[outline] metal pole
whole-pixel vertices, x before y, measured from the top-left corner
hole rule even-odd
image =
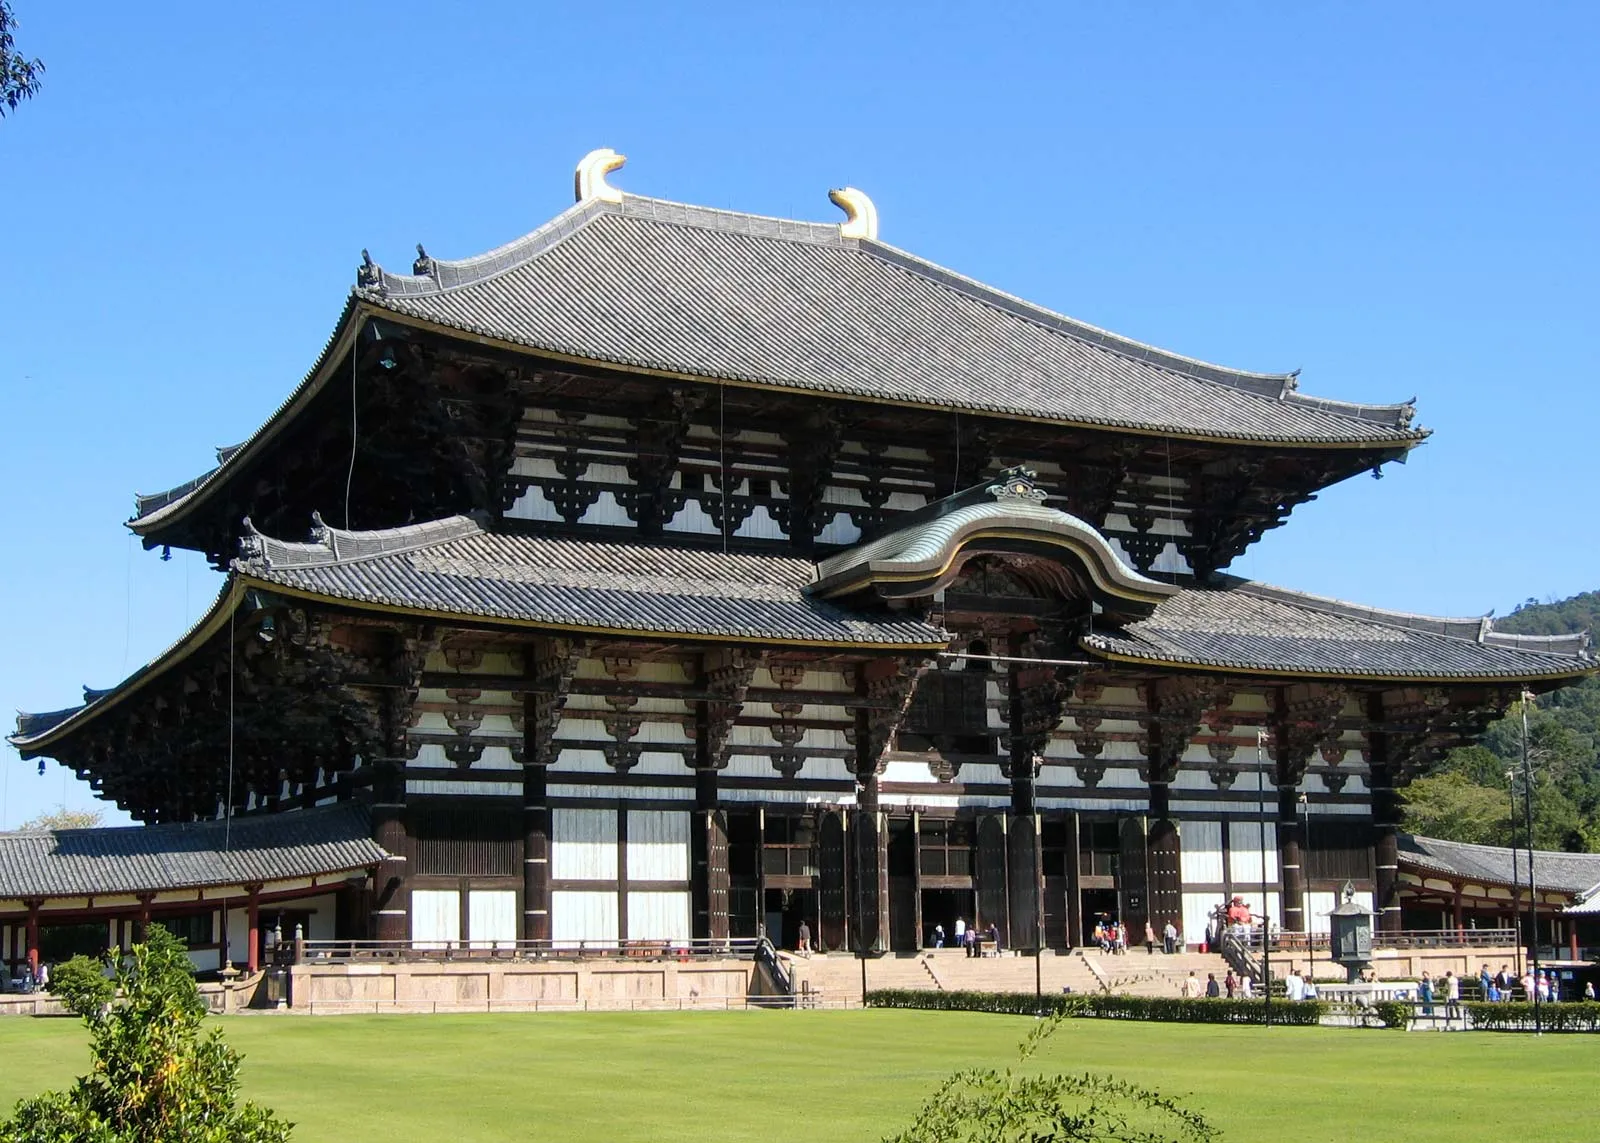
[[[1524,806],[1528,860],[1529,904],[1531,926],[1530,947],[1535,985],[1533,999],[1536,1036],[1542,1033],[1541,1011],[1537,987],[1540,977],[1540,967],[1537,895],[1534,854],[1532,800],[1533,788],[1529,746],[1528,707],[1532,698],[1531,692],[1524,691],[1522,697],[1522,761],[1524,784]]]
[[[1267,730],[1263,727],[1257,727],[1256,760],[1258,780],[1258,796],[1261,814],[1261,885],[1263,897],[1262,948],[1262,964],[1264,1011],[1264,1026],[1270,1027],[1271,1013],[1270,931],[1271,922],[1269,893],[1267,878],[1267,834],[1268,824],[1266,800],[1265,772],[1263,766],[1263,752]]]
[[[1305,897],[1305,917],[1307,946],[1307,977],[1314,989],[1314,922],[1310,907],[1313,888],[1310,872],[1310,816],[1308,792],[1302,792],[1298,798],[1298,807],[1303,819],[1302,852],[1301,860],[1304,873]]]
[[[1523,974],[1523,950],[1520,936],[1521,904],[1519,852],[1515,830],[1516,826],[1517,810],[1515,794],[1516,770],[1507,770],[1505,774],[1508,784],[1508,795],[1510,802],[1510,818],[1513,894],[1513,929],[1518,931],[1518,938],[1514,943],[1516,973],[1519,981]]]

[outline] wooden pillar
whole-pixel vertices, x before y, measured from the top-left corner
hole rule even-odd
[[[260,970],[260,920],[259,911],[261,886],[256,885],[247,887],[246,919],[247,923],[247,950],[246,967],[248,973],[253,974]]]
[[[40,962],[39,951],[40,913],[42,902],[38,900],[31,900],[26,902],[27,913],[26,918],[26,960],[36,979],[39,969]]]
[[[726,941],[729,937],[729,905],[730,885],[726,815],[719,807],[717,769],[707,767],[695,770],[696,803],[691,833],[693,924],[693,935],[699,939]]]
[[[1398,864],[1398,824],[1400,820],[1400,805],[1395,791],[1391,753],[1393,744],[1389,733],[1374,729],[1369,731],[1369,785],[1372,800],[1375,889],[1374,905],[1377,912],[1377,928],[1380,933],[1400,932],[1403,925],[1399,895]],[[1368,722],[1371,727],[1382,726],[1385,717],[1382,692],[1371,694],[1368,703]]]
[[[1568,917],[1566,923],[1569,951],[1569,959],[1576,961],[1580,960],[1576,918]]]
[[[526,763],[523,768],[523,912],[521,935],[523,940],[544,942],[551,940],[550,893],[550,817],[547,795],[547,766],[539,763]]]
[[[1452,913],[1453,927],[1458,935],[1464,930],[1464,904],[1462,888],[1459,883],[1454,883],[1453,888]]]
[[[374,799],[371,810],[374,841],[387,853],[378,867],[375,883],[373,932],[378,941],[404,942],[409,939],[409,896],[408,857],[410,845],[405,809],[406,792],[403,759],[377,759],[374,765]]]
[[[875,774],[858,775],[857,808],[851,823],[851,850],[853,937],[857,951],[880,952],[887,950],[889,933],[887,867],[887,824],[880,809],[878,792],[879,780]]]
[[[1295,785],[1280,785],[1278,789],[1278,811],[1276,827],[1282,880],[1281,923],[1285,932],[1306,932],[1305,901],[1305,880],[1302,862],[1302,824],[1298,812],[1298,791]]]
[[[148,939],[151,916],[152,895],[144,894],[138,897],[139,905],[135,925],[134,943],[145,943]]]

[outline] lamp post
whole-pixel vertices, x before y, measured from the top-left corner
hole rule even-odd
[[[1311,850],[1310,821],[1308,792],[1302,791],[1297,798],[1297,808],[1302,818],[1302,866],[1305,872],[1304,881],[1306,897],[1305,903],[1307,954],[1307,978],[1315,989],[1314,927],[1311,917],[1310,900],[1313,895],[1313,882],[1310,874],[1311,864],[1310,854]]]
[[[1532,803],[1533,785],[1529,745],[1528,708],[1533,696],[1526,689],[1522,695],[1521,713],[1522,733],[1521,743],[1524,792],[1524,808],[1528,861],[1529,905],[1531,926],[1530,945],[1535,987],[1533,991],[1534,1018],[1536,1035],[1542,1034],[1541,1012],[1537,986],[1540,978],[1540,966],[1537,897],[1534,854]]]
[[[1261,815],[1261,883],[1263,914],[1262,933],[1262,981],[1264,1005],[1263,1014],[1264,1026],[1270,1027],[1271,1012],[1270,933],[1271,919],[1267,875],[1267,831],[1268,823],[1266,799],[1265,772],[1263,766],[1263,755],[1267,730],[1263,727],[1258,727],[1256,741],[1256,764],[1258,780],[1258,797]]]
[[[1508,795],[1510,802],[1510,818],[1513,894],[1513,929],[1520,930],[1521,918],[1520,873],[1517,840],[1515,829],[1517,812],[1515,793],[1516,771],[1508,769],[1505,773],[1508,784]],[[1521,978],[1523,971],[1523,950],[1520,934],[1514,945],[1517,977]]]

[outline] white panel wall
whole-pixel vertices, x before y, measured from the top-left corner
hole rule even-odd
[[[630,810],[627,819],[627,875],[629,880],[648,881],[687,881],[689,877],[689,832],[691,815],[682,811],[654,811]]]
[[[517,911],[516,907],[517,893],[512,890],[471,890],[468,901],[468,937],[473,947],[482,948],[495,947],[502,942],[514,943],[518,937]]]
[[[629,892],[628,897],[628,938],[634,940],[688,941],[691,933],[690,916],[690,894],[686,892]]]
[[[1222,846],[1222,823],[1217,821],[1182,821],[1181,826],[1181,876],[1184,884],[1221,883],[1225,881]]]
[[[556,891],[551,894],[551,926],[552,940],[558,944],[575,944],[580,941],[616,941],[619,937],[619,925],[616,892]]]
[[[617,857],[617,815],[614,810],[557,808],[552,811],[551,877],[560,880],[616,880],[618,876]]]
[[[1305,921],[1310,932],[1327,934],[1330,930],[1330,920],[1325,914],[1330,912],[1338,905],[1337,893],[1317,891],[1306,894],[1307,915]]]
[[[1229,830],[1230,881],[1236,885],[1275,882],[1279,877],[1275,826],[1271,823],[1247,822],[1230,822]],[[1262,877],[1263,857],[1263,838],[1266,846],[1265,858],[1266,876]]]
[[[1214,893],[1183,893],[1183,916],[1179,924],[1181,940],[1186,944],[1197,945],[1205,940],[1210,916],[1212,912],[1220,902]],[[1161,934],[1159,924],[1156,933],[1158,940]]]
[[[419,947],[436,948],[460,942],[460,893],[456,890],[419,890],[412,890],[411,901],[412,942]]]

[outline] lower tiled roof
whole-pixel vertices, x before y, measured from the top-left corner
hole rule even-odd
[[[1459,879],[1474,879],[1506,886],[1527,883],[1528,851],[1458,842],[1401,834],[1399,838],[1399,860],[1402,868],[1410,867],[1417,871],[1438,873]],[[1535,879],[1538,889],[1577,895],[1595,886],[1600,879],[1600,854],[1582,854],[1535,850],[1534,859]]]
[[[1093,634],[1083,639],[1086,650],[1132,659],[1233,671],[1255,671],[1353,678],[1410,679],[1529,679],[1573,677],[1597,670],[1600,664],[1580,650],[1581,639],[1562,637],[1541,641],[1500,639],[1488,623],[1433,619],[1365,608],[1244,581],[1223,589],[1187,589],[1160,604],[1149,618],[1130,624],[1122,634]]]
[[[252,556],[235,565],[250,578],[326,598],[461,616],[570,628],[752,640],[944,648],[949,638],[940,628],[918,621],[851,612],[809,596],[804,589],[814,580],[814,565],[805,559],[688,549],[660,544],[610,542],[488,533],[467,518],[383,531],[352,534],[324,528],[316,544],[289,543],[255,537]]]
[[[165,824],[137,827],[32,831],[0,834],[0,899],[123,894],[196,887],[266,883],[365,869],[386,858],[386,852],[372,840],[366,808],[354,802],[341,805],[223,821]]]

